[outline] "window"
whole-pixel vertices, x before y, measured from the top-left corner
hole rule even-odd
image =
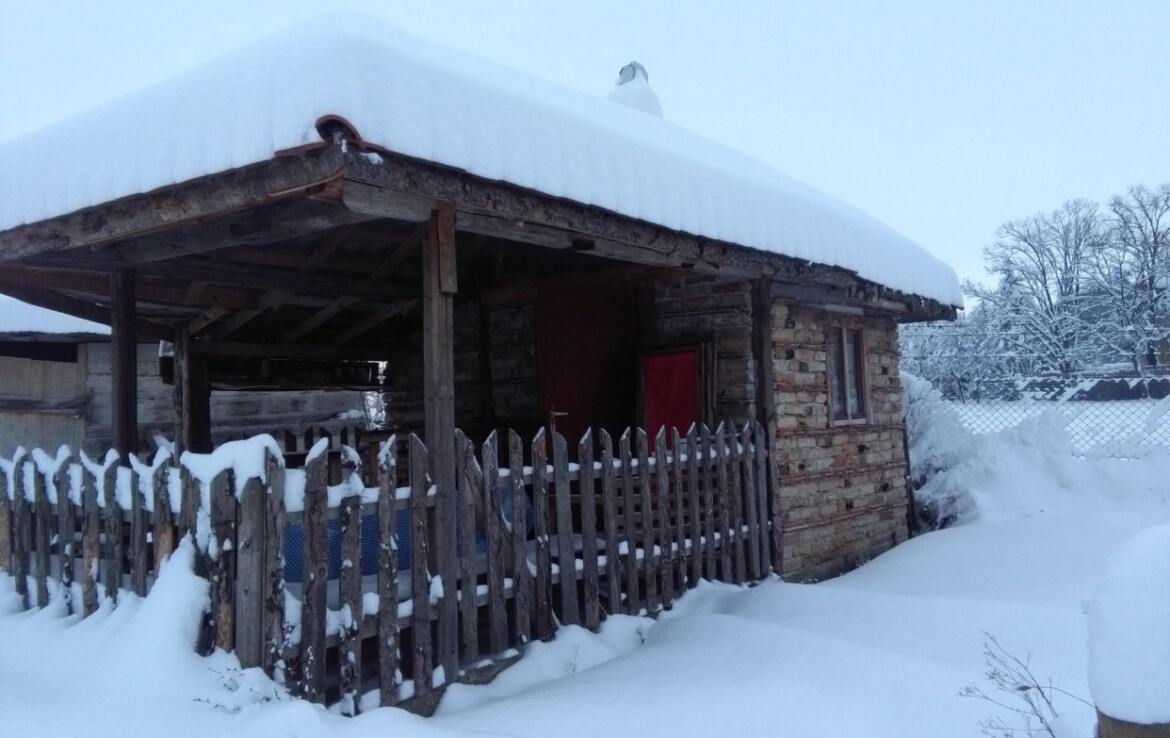
[[[828,329],[828,341],[827,364],[831,417],[834,422],[860,422],[868,419],[865,374],[865,357],[861,330],[857,328],[835,326]]]

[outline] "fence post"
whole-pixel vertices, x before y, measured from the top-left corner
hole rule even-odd
[[[156,577],[161,570],[162,562],[173,553],[175,545],[174,518],[171,507],[171,498],[169,486],[170,475],[174,459],[168,452],[166,459],[157,465],[152,475],[151,485],[153,497],[153,541],[154,553],[153,560]]]
[[[100,537],[102,523],[97,494],[96,477],[83,463],[82,468],[82,505],[83,523],[82,546],[82,601],[83,615],[88,616],[96,612],[98,605],[97,589],[98,581],[98,568],[101,558]]]
[[[484,516],[484,537],[487,551],[489,626],[489,646],[493,654],[499,654],[507,649],[507,618],[504,594],[504,577],[510,545],[501,528],[503,520],[499,486],[497,435],[493,429],[481,447],[482,469],[482,485]]]
[[[341,502],[339,511],[341,556],[339,579],[340,611],[338,656],[339,670],[338,677],[342,715],[355,716],[360,712],[361,680],[361,648],[359,633],[362,620],[361,561],[361,528],[362,508],[360,468],[360,458],[352,448],[343,445],[342,486],[348,490]]]
[[[635,499],[632,472],[632,460],[630,442],[631,431],[628,427],[619,438],[620,468],[623,503],[624,532],[620,537],[626,545],[627,550],[625,555],[626,613],[637,616],[641,608],[639,592],[639,574],[637,560]]]
[[[264,644],[263,665],[264,671],[280,683],[288,684],[285,656],[287,635],[284,619],[284,536],[287,519],[285,507],[285,470],[283,459],[266,450],[265,463],[265,473],[268,485],[264,508],[264,576],[267,587],[263,608],[263,622]]]
[[[51,519],[52,513],[50,503],[48,499],[44,475],[34,462],[34,472],[33,481],[35,525],[34,538],[36,576],[36,601],[39,608],[47,607],[49,600],[48,584],[50,571]]]
[[[57,535],[60,578],[60,590],[66,614],[70,616],[74,612],[72,587],[74,580],[74,559],[76,518],[73,503],[70,496],[72,456],[70,455],[58,467],[53,480],[56,491],[58,515],[58,531]]]
[[[0,464],[0,571],[12,575],[12,502],[9,495],[13,486],[12,481],[13,469],[6,461]]]
[[[104,580],[106,597],[116,604],[121,583],[124,549],[122,534],[122,510],[116,495],[118,462],[115,454],[103,460],[103,495],[105,503],[105,535],[106,539]]]
[[[606,556],[607,614],[615,614],[621,612],[621,589],[618,546],[617,523],[618,518],[616,505],[617,483],[614,467],[613,445],[611,436],[604,428],[599,433],[601,448],[601,472],[603,507],[603,522]]]
[[[146,592],[147,559],[146,536],[146,520],[139,474],[132,463],[130,471],[131,520],[130,537],[131,588],[138,596],[145,596]]]
[[[30,508],[26,493],[24,464],[28,463],[26,454],[21,448],[13,459],[12,483],[13,493],[13,550],[12,571],[15,581],[16,592],[20,596],[22,609],[27,610],[30,606],[28,583],[32,537]]]
[[[412,546],[412,574],[411,578],[413,610],[411,627],[412,633],[414,682],[416,696],[428,694],[433,690],[433,647],[431,621],[432,606],[430,601],[431,579],[428,569],[428,538],[427,507],[428,480],[427,475],[428,460],[426,447],[416,434],[410,434],[410,466]]]
[[[323,439],[314,445],[306,462],[303,517],[304,551],[302,562],[302,586],[303,596],[301,652],[301,698],[311,702],[324,702],[325,647],[326,639],[325,633],[328,577],[328,560],[326,514],[327,499],[326,456],[327,441]]]
[[[561,623],[574,626],[579,623],[577,588],[576,583],[576,560],[573,542],[572,515],[568,472],[567,440],[560,434],[553,431],[553,450],[555,497],[555,515],[557,532],[560,587]]]
[[[644,429],[636,428],[638,462],[639,466],[638,473],[641,511],[643,562],[646,592],[646,608],[648,613],[653,614],[660,610],[662,605],[657,586],[657,558],[655,554],[655,520],[653,498],[651,490],[653,481],[649,463],[648,438]],[[636,539],[631,531],[630,544],[632,554]]]
[[[226,651],[233,651],[235,638],[234,618],[235,614],[235,563],[237,556],[237,504],[234,475],[231,470],[224,470],[217,474],[211,482],[210,493],[210,518],[212,533],[209,554],[211,559],[212,613],[214,620],[214,645]]]
[[[265,628],[265,610],[263,605],[266,589],[265,553],[267,533],[266,529],[267,485],[271,481],[253,477],[245,482],[238,504],[236,536],[236,573],[234,587],[234,632],[235,650],[243,668],[260,667],[264,662]]]
[[[400,633],[398,617],[398,548],[396,483],[397,475],[396,440],[392,434],[386,441],[378,458],[380,487],[378,504],[379,552],[378,583],[379,599],[378,636],[380,704],[384,707],[398,703],[402,677],[400,666]]]
[[[512,572],[514,592],[514,612],[515,642],[517,646],[527,643],[531,637],[531,619],[532,577],[528,567],[527,550],[527,512],[525,504],[526,497],[523,466],[523,441],[515,431],[509,430],[508,440],[509,450],[509,476],[512,493],[512,541],[513,549]]]
[[[583,571],[584,613],[584,625],[594,631],[600,626],[600,594],[599,590],[595,482],[594,478],[592,429],[587,429],[578,443],[578,487],[581,511]]]

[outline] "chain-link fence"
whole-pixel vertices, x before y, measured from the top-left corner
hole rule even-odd
[[[1045,432],[1043,428],[1059,427],[1064,430],[1076,453],[1086,455],[1131,458],[1144,456],[1153,448],[1170,448],[1170,395],[1165,378],[1154,379],[1105,377],[1077,377],[1073,378],[1040,378],[1001,380],[997,391],[986,393],[991,399],[948,399],[948,403],[966,428],[976,433],[990,433],[1016,427],[1025,422],[1037,423],[1037,432]]]

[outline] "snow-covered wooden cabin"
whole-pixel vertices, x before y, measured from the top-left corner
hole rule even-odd
[[[61,443],[96,456],[112,446],[112,354],[109,327],[0,295],[0,457],[10,458],[18,447],[55,450]],[[286,433],[296,437],[295,447],[304,447],[303,433],[340,435],[343,429],[366,427],[363,393],[356,391],[254,391],[217,386],[209,398],[215,443],[265,432],[275,434],[283,444]],[[138,449],[152,450],[157,438],[170,439],[175,431],[176,417],[172,388],[166,375],[170,358],[160,355],[160,341],[138,343],[135,350],[137,401]],[[263,387],[262,377],[253,377],[252,384]],[[370,366],[367,373],[376,374],[376,367]]]
[[[772,567],[788,578],[825,577],[905,540],[907,498],[896,328],[899,322],[952,318],[962,299],[954,272],[920,247],[873,219],[746,156],[644,111],[568,89],[401,34],[377,22],[344,18],[310,23],[0,147],[0,292],[112,326],[113,439],[121,449],[135,447],[135,349],[142,339],[173,341],[181,404],[178,445],[206,451],[213,436],[207,373],[274,377],[301,384],[361,361],[387,361],[389,424],[424,436],[440,498],[455,497],[455,428],[480,441],[492,430],[531,431],[551,423],[574,444],[584,429],[677,426],[758,421],[767,429],[769,520],[779,538]]]

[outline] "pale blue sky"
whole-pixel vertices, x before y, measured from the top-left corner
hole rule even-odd
[[[209,0],[198,2],[45,2],[0,0],[0,141],[23,133],[161,79],[300,20],[331,9],[361,10],[414,33],[585,91],[604,95],[623,64],[635,58],[645,64],[668,119],[750,154],[879,218],[950,262],[963,277],[982,278],[980,251],[1002,221],[1054,208],[1074,196],[1102,200],[1132,184],[1170,182],[1170,0],[945,2],[934,1],[768,2],[450,2],[408,3]]]

